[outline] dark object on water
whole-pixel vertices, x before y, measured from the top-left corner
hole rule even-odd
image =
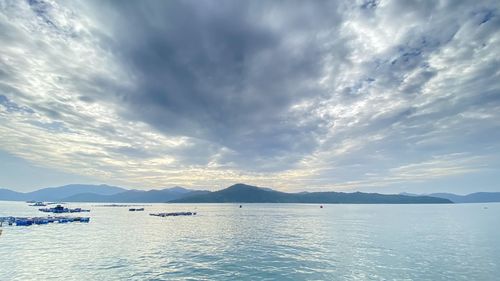
[[[144,211],[144,208],[130,208],[129,211]]]
[[[242,205],[239,205],[239,208],[242,208]]]
[[[323,205],[320,205],[320,208],[323,208]]]
[[[38,210],[43,212],[60,213],[67,213],[84,212],[90,212],[90,210],[87,210],[79,208],[72,209],[66,208],[60,205],[55,206],[57,207],[51,208],[42,208]]]
[[[198,214],[195,212],[174,212],[172,213],[154,213],[149,215],[154,216],[165,217],[174,216],[190,216]]]

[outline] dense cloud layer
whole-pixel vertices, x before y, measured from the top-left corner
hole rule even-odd
[[[1,1],[0,6],[0,115],[1,149],[37,164],[106,181],[111,179],[131,185],[158,186],[177,184],[200,186],[225,185],[239,180],[286,189],[331,188],[343,189],[413,183],[429,184],[437,180],[499,169],[500,93],[499,60],[500,26],[499,5],[494,1],[465,2],[451,1],[289,1],[285,2],[253,1],[132,1],[89,2]]]

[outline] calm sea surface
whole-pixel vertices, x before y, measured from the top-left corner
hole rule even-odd
[[[327,205],[321,210],[318,205],[296,204],[244,204],[242,210],[235,204],[157,204],[146,206],[146,212],[130,212],[124,207],[105,207],[94,204],[69,204],[66,206],[90,208],[92,213],[81,213],[91,217],[91,223],[52,224],[26,227],[4,226],[0,241],[0,280],[227,280],[500,280],[500,204],[406,205]],[[24,202],[0,202],[0,216],[44,215]],[[192,217],[171,217],[164,218],[148,216],[149,212],[169,212],[174,211],[196,211],[199,215]]]

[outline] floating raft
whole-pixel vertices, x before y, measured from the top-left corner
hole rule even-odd
[[[35,224],[37,225],[53,223],[64,223],[77,222],[86,223],[90,222],[90,217],[77,217],[61,216],[57,216],[53,217],[49,216],[50,217],[0,217],[0,222],[5,222],[9,225],[24,226],[29,226]]]
[[[28,205],[31,206],[47,206],[45,203],[41,202],[37,202],[33,204]]]
[[[66,208],[60,205],[55,206],[57,207],[51,208],[42,208],[38,210],[43,212],[58,213],[69,213],[86,212],[90,212],[90,210],[83,209],[79,208],[72,209]]]
[[[167,217],[172,216],[189,216],[196,215],[196,212],[173,212],[171,213],[153,213],[149,215],[152,216]]]

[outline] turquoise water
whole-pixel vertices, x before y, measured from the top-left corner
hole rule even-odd
[[[69,204],[66,206],[91,208],[91,223],[52,224],[26,227],[5,227],[0,239],[0,280],[401,280],[499,280],[500,272],[500,204],[408,205],[327,205],[321,210],[318,205],[294,204],[244,204],[242,209],[233,204],[157,204],[145,207],[146,212],[128,212],[128,208],[97,206],[93,204]],[[0,202],[0,216],[44,215],[24,202]],[[148,212],[195,211],[199,214],[193,217],[151,217]]]

